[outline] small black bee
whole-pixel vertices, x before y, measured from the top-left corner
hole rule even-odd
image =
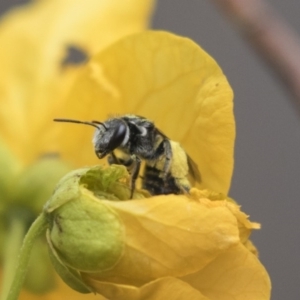
[[[126,166],[131,175],[131,199],[134,191],[136,181],[138,177],[142,161],[146,162],[144,172],[142,179],[142,187],[148,190],[152,195],[167,194],[181,194],[190,191],[190,183],[187,176],[191,176],[195,181],[200,182],[200,175],[196,165],[177,142],[172,141],[157,128],[155,126],[153,122],[143,117],[135,115],[125,115],[120,117],[111,118],[104,122],[94,121],[89,122],[67,119],[54,119],[54,121],[61,122],[67,122],[91,125],[96,128],[93,141],[95,152],[98,158],[101,159],[107,156],[109,164],[121,164]],[[115,149],[119,152],[118,156],[114,153]]]

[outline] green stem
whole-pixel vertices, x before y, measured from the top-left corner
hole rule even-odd
[[[10,220],[9,228],[4,242],[3,263],[3,279],[1,289],[0,299],[2,300],[6,299],[10,286],[13,281],[13,279],[17,263],[16,258],[21,247],[22,243],[26,230],[26,225],[24,221],[17,216],[13,216]]]
[[[31,226],[25,237],[21,248],[17,265],[16,270],[9,293],[8,292],[7,300],[17,300],[23,284],[25,279],[26,273],[33,244],[36,238],[46,231],[46,227],[47,229],[48,222],[45,215],[41,213],[34,222]]]

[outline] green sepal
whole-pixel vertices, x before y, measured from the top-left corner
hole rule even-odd
[[[91,272],[103,271],[112,268],[119,260],[123,252],[124,244],[124,225],[112,209],[94,197],[92,193],[87,191],[75,200],[71,201],[57,209],[49,216],[50,226],[50,238],[51,242],[62,262],[70,267],[80,271]]]
[[[84,168],[73,171],[64,176],[59,182],[53,194],[44,207],[44,211],[49,214],[59,207],[72,200],[77,199],[84,190],[90,190],[98,199],[113,200],[128,200],[130,196],[129,175],[125,167],[120,165],[113,165],[109,166],[96,166],[88,168]],[[150,194],[144,190],[134,191],[133,199],[140,199],[150,197]]]
[[[130,191],[128,183],[129,181],[129,175],[125,167],[121,165],[112,165],[108,167],[101,167],[97,166],[89,169],[85,174],[83,174],[79,181],[80,187],[83,187],[94,193],[95,196],[100,199],[111,200],[128,200],[130,196]],[[137,196],[138,192],[134,194]]]
[[[82,175],[86,173],[90,168],[84,168],[76,170],[70,172],[61,179],[58,183],[51,197],[47,202],[44,207],[44,211],[47,213],[51,213],[52,212],[59,207],[72,200],[77,198],[80,194],[79,187],[79,183],[82,176]]]
[[[78,292],[86,294],[92,292],[92,289],[85,284],[77,271],[71,269],[61,262],[55,250],[52,245],[51,241],[49,237],[49,231],[47,231],[47,237],[49,248],[49,256],[54,268],[64,282],[70,287]]]

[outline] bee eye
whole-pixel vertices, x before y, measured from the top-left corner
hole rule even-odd
[[[111,151],[115,150],[118,147],[122,144],[126,136],[127,128],[127,127],[124,123],[120,123],[120,124],[114,131],[107,146],[108,150]]]

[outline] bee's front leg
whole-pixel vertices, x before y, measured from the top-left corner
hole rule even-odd
[[[115,152],[111,152],[109,156],[108,154],[107,160],[109,164],[110,165],[115,164],[120,165],[118,164],[122,164],[118,158],[114,153]]]
[[[135,184],[139,174],[141,163],[141,159],[138,157],[134,155],[133,157],[132,155],[132,161],[130,175],[131,173],[131,190],[130,199],[132,199],[135,188]]]
[[[131,177],[130,186],[131,193],[130,194],[130,199],[132,199],[135,188],[135,183],[138,177],[140,169],[141,162],[140,158],[133,155],[131,156],[127,159],[122,158],[118,158],[112,151],[108,157],[108,162],[111,166],[111,164],[124,165],[127,169],[127,170]]]
[[[118,157],[113,153],[115,152],[111,152],[109,156],[108,157],[108,162],[111,166],[111,164],[124,165],[127,169],[130,174],[131,166],[133,163],[133,159],[130,157]]]

